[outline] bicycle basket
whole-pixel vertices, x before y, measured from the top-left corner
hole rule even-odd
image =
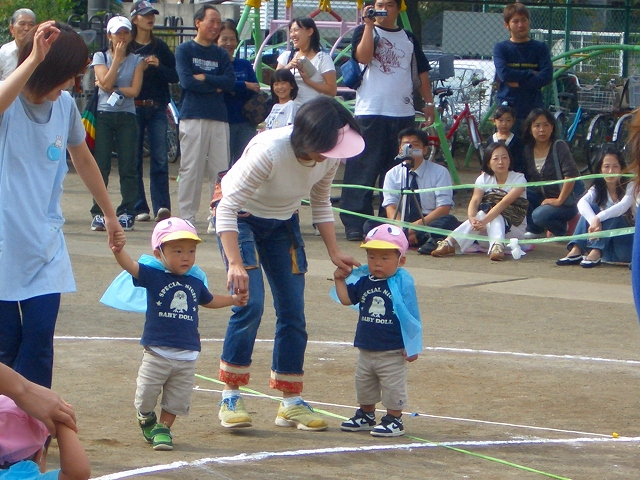
[[[595,112],[611,112],[614,110],[615,96],[615,92],[612,90],[605,90],[595,86],[592,88],[583,88],[578,91],[578,101],[579,105],[583,110]]]

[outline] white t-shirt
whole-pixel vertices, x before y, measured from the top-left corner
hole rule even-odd
[[[637,215],[637,201],[634,193],[635,187],[635,182],[628,182],[625,195],[617,204],[613,200],[607,191],[607,200],[603,209],[596,215],[590,205],[596,202],[596,192],[595,187],[591,187],[580,199],[577,205],[580,215],[584,217],[587,222],[591,224],[594,218],[597,216],[601,222],[613,218],[624,215],[630,207],[635,218]]]
[[[1,46],[0,49],[0,81],[4,80],[17,68],[18,58],[18,48],[15,40]]]
[[[509,186],[509,185],[522,184],[523,189],[527,183],[524,174],[513,171],[509,171],[505,185],[500,185],[499,188],[504,191],[507,192],[514,188],[520,188],[518,187]],[[483,172],[475,181],[475,186],[487,192],[492,190],[498,186],[496,177]],[[526,187],[521,194],[520,197],[526,199]]]
[[[319,83],[325,83],[324,79],[322,75],[331,71],[335,71],[335,67],[329,55],[323,52],[318,52],[310,62],[316,68],[316,72],[310,78],[311,81]],[[297,107],[299,107],[308,101],[322,94],[311,87],[304,82],[297,69],[293,69],[292,72],[299,88],[298,94],[295,100]],[[291,51],[285,51],[277,58],[277,63],[283,67],[288,64]]]
[[[390,31],[381,28],[375,27],[379,38],[373,58],[364,74],[362,84],[358,89],[356,96],[355,115],[378,115],[392,117],[406,117],[415,115],[413,101],[413,87],[411,65],[414,49],[414,45],[404,30]]]
[[[266,130],[282,127],[293,124],[296,112],[297,112],[297,107],[294,100],[290,100],[284,104],[279,103],[274,105],[269,115],[265,120]]]

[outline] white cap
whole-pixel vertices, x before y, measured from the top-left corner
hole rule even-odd
[[[118,32],[122,28],[127,28],[130,32],[132,29],[132,25],[129,19],[123,16],[113,16],[108,22],[106,29],[108,34],[114,34]]]

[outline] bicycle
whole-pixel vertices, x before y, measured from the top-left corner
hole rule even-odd
[[[166,112],[168,124],[167,129],[167,159],[169,163],[175,163],[178,159],[180,154],[179,149],[179,131],[178,127],[179,119],[179,115],[177,107],[171,99],[167,105]],[[148,139],[148,132],[145,131],[143,143],[143,157],[150,154]]]
[[[434,89],[433,95],[438,97],[438,104],[436,108],[442,122],[446,140],[451,154],[453,156],[457,140],[458,130],[462,122],[466,123],[468,130],[470,141],[477,153],[480,164],[482,164],[484,149],[482,138],[479,128],[478,121],[472,113],[469,103],[470,97],[466,92],[470,87],[476,87],[487,79],[473,79],[468,85],[457,88],[445,87],[441,87]],[[426,126],[429,141],[428,145],[429,151],[426,157],[429,161],[434,161],[437,153],[441,152],[444,158],[444,152],[442,148],[440,138],[434,130],[430,126]],[[450,99],[457,91],[461,92],[461,96],[465,103],[463,109],[459,112],[455,112],[455,105]]]

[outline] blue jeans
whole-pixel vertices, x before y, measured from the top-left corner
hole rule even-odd
[[[230,157],[229,168],[239,159],[248,143],[257,133],[256,127],[247,122],[230,124],[229,123],[230,143]]]
[[[54,293],[35,297],[21,301],[0,301],[0,362],[12,368],[29,380],[45,387],[51,388],[53,361],[53,337],[60,304],[60,293]]]
[[[141,106],[136,108],[138,127],[138,142],[136,155],[138,178],[138,190],[135,208],[136,214],[143,213],[151,213],[147,202],[143,180],[143,144],[145,128],[147,130],[150,153],[150,192],[154,217],[160,208],[171,208],[169,189],[169,179],[167,135],[168,122],[164,105],[149,107]]]
[[[226,333],[221,359],[225,363],[236,366],[247,367],[251,364],[251,359],[256,336],[264,310],[265,292],[263,277],[263,270],[271,288],[276,316],[276,326],[272,365],[272,372],[295,375],[302,375],[307,338],[304,304],[305,274],[307,270],[307,262],[297,214],[287,221],[261,218],[246,214],[241,214],[238,219],[239,235],[238,239],[244,266],[249,276],[249,300],[246,306],[232,308],[232,313]],[[228,263],[220,244],[223,260]]]
[[[577,239],[568,243],[567,249],[570,250],[575,246],[579,247],[583,253],[587,253],[588,250],[597,249],[601,251],[602,260],[612,262],[622,262],[627,263],[631,262],[632,249],[633,245],[633,234],[628,234],[614,237],[591,239]],[[624,217],[620,216],[602,221],[602,231],[620,228],[627,228],[629,225]],[[582,215],[577,224],[574,234],[583,234],[588,232],[589,225]],[[601,210],[597,205],[591,204],[593,211],[597,213]]]
[[[527,197],[529,204],[527,214],[527,231],[534,233],[543,233],[546,229],[556,236],[564,236],[567,232],[567,222],[574,218],[578,211],[576,205],[569,206],[565,205],[557,207],[549,205],[541,205],[544,198],[538,189],[527,188]]]

